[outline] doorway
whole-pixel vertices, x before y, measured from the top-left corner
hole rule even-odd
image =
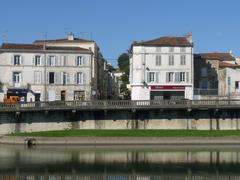
[[[66,91],[61,91],[61,101],[65,101],[66,99]]]

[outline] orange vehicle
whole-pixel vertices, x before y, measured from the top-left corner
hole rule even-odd
[[[20,101],[20,97],[18,96],[6,96],[8,97],[4,98],[4,103],[9,103],[13,104]]]

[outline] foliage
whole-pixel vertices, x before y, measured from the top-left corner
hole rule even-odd
[[[80,129],[82,130],[71,130],[53,131],[39,132],[25,133],[21,133],[11,134],[14,136],[22,136],[41,137],[240,137],[240,131],[236,130],[222,130],[218,131],[208,130],[84,130]]]
[[[129,55],[126,53],[124,53],[120,55],[118,59],[118,66],[120,70],[123,74],[121,77],[121,80],[123,84],[122,84],[120,88],[120,91],[123,95],[125,100],[126,99],[130,99],[130,92],[128,88],[127,89],[127,84],[129,84]]]

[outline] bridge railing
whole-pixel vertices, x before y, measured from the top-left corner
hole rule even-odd
[[[212,107],[240,107],[240,100],[231,100],[225,99],[227,100],[149,100],[140,100],[136,101],[126,100],[108,100],[86,101],[63,101],[41,102],[30,102],[8,103],[0,103],[0,110],[14,110],[12,109],[19,110],[30,110],[53,109],[51,110],[58,109],[107,109],[130,108],[167,108],[186,108],[207,107],[205,108]]]

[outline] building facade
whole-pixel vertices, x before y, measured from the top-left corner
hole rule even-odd
[[[148,100],[177,99],[193,99],[193,51],[192,34],[188,32],[185,37],[162,37],[153,40],[141,42],[136,42],[132,44],[130,52],[131,52],[130,63],[130,77],[129,77],[131,92],[131,100]]]
[[[10,96],[19,96],[22,101],[45,101],[68,100],[89,100],[94,98],[94,96],[91,92],[93,87],[92,85],[91,72],[92,74],[91,58],[92,54],[90,50],[78,47],[70,47],[64,46],[60,47],[54,46],[47,46],[32,44],[2,44],[0,51],[0,81],[5,95]]]
[[[91,83],[91,89],[92,99],[103,99],[105,98],[104,93],[104,85],[103,87],[104,81],[104,68],[106,63],[105,62],[106,60],[104,59],[99,47],[96,42],[92,40],[88,40],[75,37],[73,33],[69,33],[67,37],[67,38],[58,39],[46,40],[37,40],[33,42],[33,44],[60,47],[79,47],[84,49],[88,49],[91,53],[89,64],[91,68],[91,77],[90,75]]]
[[[224,97],[228,96],[235,97],[240,95],[240,67],[236,60],[231,53],[218,53],[202,53],[194,55],[194,66],[195,70],[194,79],[195,80],[194,85],[195,88],[194,93],[195,98],[197,99],[213,97]]]

